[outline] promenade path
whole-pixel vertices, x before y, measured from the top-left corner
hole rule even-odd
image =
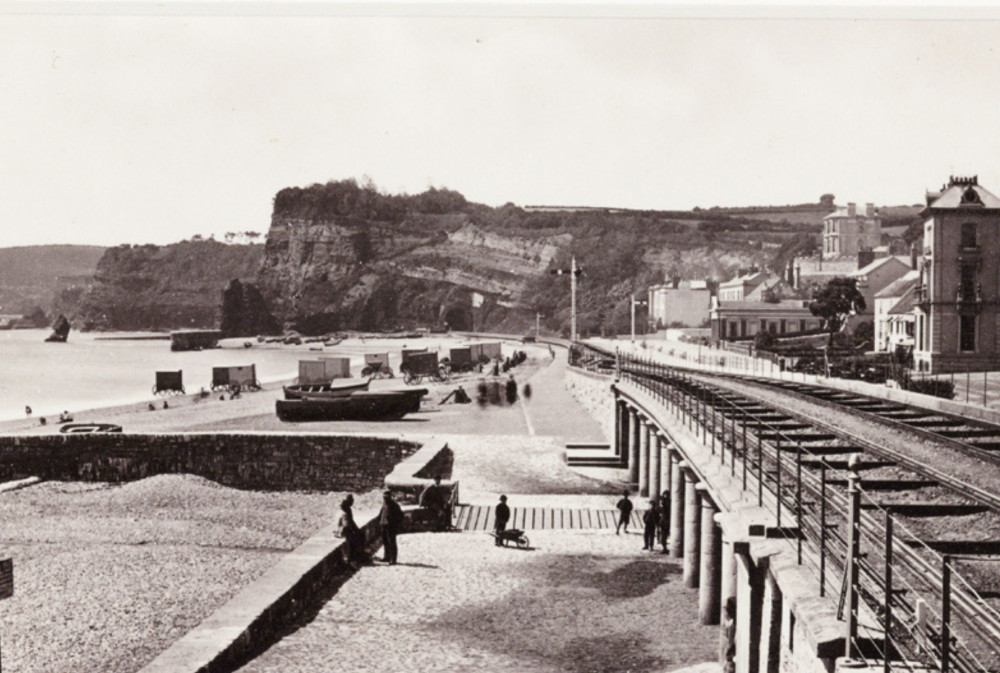
[[[486,530],[404,535],[399,540],[399,565],[364,566],[308,620],[240,670],[247,673],[415,671],[553,673],[668,672],[716,659],[718,629],[697,625],[697,593],[683,588],[680,561],[643,550],[639,529],[617,536],[612,529],[556,529],[530,530],[531,548],[496,547]],[[605,441],[599,426],[564,389],[565,355],[559,352],[556,361],[536,371],[530,380],[534,393],[521,410],[513,406],[501,410],[508,422],[502,434],[444,434],[455,453],[453,476],[461,482],[461,502],[493,506],[499,493],[506,493],[514,510],[557,508],[579,512],[609,511],[620,495],[622,471],[605,470],[600,479],[567,468],[562,456],[565,441]],[[712,664],[697,669],[702,673],[719,670]]]

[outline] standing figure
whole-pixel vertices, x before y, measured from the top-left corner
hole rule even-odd
[[[723,673],[734,673],[736,668],[735,663],[736,649],[736,598],[731,596],[727,598],[724,611],[722,628],[720,630],[720,662],[722,666]]]
[[[383,505],[379,515],[381,537],[384,548],[382,561],[393,565],[397,563],[398,550],[396,538],[402,526],[403,514],[399,505],[393,500],[391,491],[385,491],[383,495]]]
[[[499,502],[495,509],[495,543],[498,547],[502,545],[502,535],[505,530],[510,517],[510,509],[506,503],[507,499],[506,495],[500,495]]]
[[[356,570],[367,560],[365,552],[365,541],[364,534],[357,525],[354,519],[352,508],[354,502],[353,495],[348,494],[340,505],[341,512],[338,522],[338,535],[345,540],[344,559],[349,566]]]
[[[661,515],[657,499],[654,498],[649,501],[649,508],[643,513],[644,533],[644,550],[654,551],[656,539],[656,534],[659,526]]]
[[[664,490],[660,497],[660,512],[659,535],[659,541],[662,546],[662,553],[668,553],[668,542],[670,527],[670,513],[671,509],[670,494],[670,490]]]
[[[623,493],[623,497],[617,502],[616,507],[619,511],[619,519],[616,528],[616,535],[619,534],[620,529],[624,526],[625,532],[627,535],[630,516],[633,508],[633,504],[629,498],[629,493],[626,489]]]
[[[424,489],[419,498],[419,506],[429,510],[435,530],[448,530],[451,526],[451,514],[446,489],[441,484],[441,478],[438,474],[434,479],[434,483]]]

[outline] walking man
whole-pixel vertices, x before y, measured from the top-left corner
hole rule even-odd
[[[625,532],[627,535],[630,516],[633,508],[633,504],[629,498],[629,493],[626,489],[623,493],[623,497],[617,502],[616,507],[619,511],[619,519],[616,528],[616,535],[619,534],[620,529],[624,526]]]
[[[396,538],[402,525],[403,515],[401,508],[393,499],[390,491],[385,491],[383,497],[383,505],[379,515],[381,535],[384,551],[383,561],[391,565],[396,564],[398,552]]]
[[[668,541],[670,526],[670,511],[671,507],[669,490],[664,490],[660,497],[660,512],[659,535],[659,540],[664,554],[668,553]]]
[[[657,499],[654,498],[649,501],[649,508],[643,513],[644,533],[644,550],[654,551],[656,539],[656,534],[659,526],[661,514]]]
[[[506,503],[507,499],[506,495],[501,495],[498,503],[495,509],[495,544],[502,547],[502,535],[505,530],[510,517],[510,509]]]

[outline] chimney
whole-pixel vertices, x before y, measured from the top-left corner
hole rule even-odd
[[[794,282],[793,286],[796,290],[800,288],[801,282],[801,265],[796,265],[794,271]]]
[[[847,217],[856,217],[856,204],[853,202],[849,202],[847,206]]]
[[[875,258],[874,251],[870,249],[865,249],[860,251],[859,249],[858,256],[857,268],[860,269],[872,263]]]
[[[911,244],[910,249],[910,257],[911,269],[918,269],[917,254],[917,248],[918,242],[916,241]]]
[[[868,218],[873,218],[875,214],[874,203],[866,203],[865,216]]]

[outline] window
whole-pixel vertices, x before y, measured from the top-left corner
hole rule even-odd
[[[743,336],[747,336],[747,323],[746,319],[741,319],[740,322],[740,335]]]
[[[730,329],[730,337],[736,337],[737,335],[737,324],[734,320],[729,323]]]
[[[772,322],[768,324],[768,330],[771,334],[775,334],[777,330],[776,331],[777,326],[776,323]]]
[[[780,333],[782,334],[786,333],[786,320],[781,318],[780,323]]]
[[[767,330],[767,321],[762,319],[761,321],[760,319],[760,325],[759,332],[766,332]]]
[[[960,270],[960,292],[963,301],[972,301],[975,299],[976,277],[976,266],[972,264],[964,264]]]
[[[977,246],[977,223],[967,222],[961,225],[961,248],[973,248]]]
[[[963,352],[971,352],[976,350],[976,315],[960,315],[960,350]]]

